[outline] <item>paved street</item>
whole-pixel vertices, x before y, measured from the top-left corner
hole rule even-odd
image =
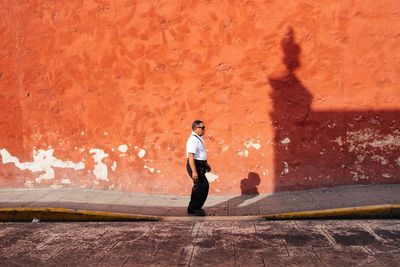
[[[355,220],[291,221],[270,222],[264,221],[235,221],[233,219],[225,221],[210,221],[204,220],[157,222],[111,223],[2,223],[0,227],[0,266],[28,265],[63,266],[89,266],[95,265],[104,266],[174,266],[178,265],[189,266],[217,265],[224,266],[398,266],[400,259],[400,220]]]

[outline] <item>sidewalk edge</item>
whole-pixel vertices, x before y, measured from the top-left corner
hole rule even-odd
[[[267,215],[263,215],[264,220],[291,220],[298,219],[296,220],[317,219],[365,219],[400,218],[400,204],[385,204],[383,205],[361,206],[355,207],[337,208],[331,209],[317,210],[294,212],[271,214]]]
[[[46,222],[73,222],[104,221],[160,221],[162,217],[131,214],[102,211],[80,210],[76,210],[63,208],[46,208],[36,207],[32,208],[20,207],[15,208],[0,208],[0,222],[27,222],[35,219]]]

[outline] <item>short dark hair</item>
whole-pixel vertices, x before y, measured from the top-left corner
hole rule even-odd
[[[192,126],[192,130],[194,130],[198,127],[204,122],[200,120],[195,120],[194,122],[193,120]]]

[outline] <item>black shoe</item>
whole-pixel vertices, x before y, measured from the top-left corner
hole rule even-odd
[[[196,209],[188,208],[187,213],[195,216],[205,216],[205,211],[202,209]]]

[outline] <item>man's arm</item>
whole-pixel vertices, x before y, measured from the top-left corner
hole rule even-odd
[[[207,172],[211,172],[211,167],[207,162],[207,167],[206,168]]]
[[[190,153],[188,154],[189,158],[189,164],[192,170],[192,179],[194,183],[196,183],[198,179],[198,174],[196,170],[194,158],[194,154],[192,153]]]

